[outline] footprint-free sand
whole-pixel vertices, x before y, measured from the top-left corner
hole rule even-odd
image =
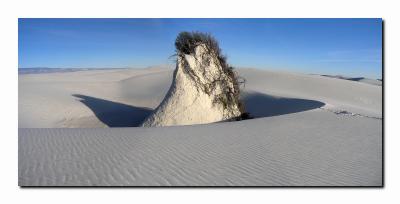
[[[26,186],[215,186],[378,186],[382,185],[382,86],[355,81],[304,74],[252,69],[238,69],[239,75],[246,79],[246,84],[242,88],[242,97],[247,110],[254,119],[241,121],[182,126],[148,128],[138,127],[141,123],[159,104],[170,87],[173,69],[155,67],[148,69],[120,69],[79,71],[75,72],[30,74],[19,75],[19,186]]]

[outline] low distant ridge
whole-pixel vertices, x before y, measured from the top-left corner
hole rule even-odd
[[[327,77],[340,79],[353,81],[366,83],[369,84],[373,85],[382,86],[382,80],[380,79],[371,79],[363,77],[347,77],[339,75],[320,75],[326,77]]]

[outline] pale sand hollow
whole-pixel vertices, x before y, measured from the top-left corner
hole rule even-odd
[[[248,111],[256,119],[234,122],[224,122],[199,125],[149,128],[137,127],[161,101],[169,88],[172,78],[172,70],[155,68],[137,70],[131,69],[84,71],[65,73],[19,75],[19,186],[44,185],[135,185],[240,185],[288,186],[295,185],[326,185],[377,186],[382,185],[382,87],[359,82],[311,75],[249,69],[239,69],[239,74],[247,79],[242,96]],[[88,127],[124,127],[126,128],[88,128]],[[82,128],[63,128],[59,127],[86,127]]]

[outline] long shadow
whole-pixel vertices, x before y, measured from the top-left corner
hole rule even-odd
[[[318,108],[324,106],[325,104],[319,101],[302,99],[277,97],[272,96],[256,92],[250,93],[244,93],[241,98],[245,105],[246,110],[250,115],[250,116],[255,118],[275,116],[293,113],[305,111]]]
[[[98,119],[108,126],[111,127],[135,127],[141,125],[144,120],[152,111],[152,109],[132,106],[120,103],[92,97],[79,94],[73,94],[73,96],[79,98],[79,101],[86,105],[87,107],[91,109]]]

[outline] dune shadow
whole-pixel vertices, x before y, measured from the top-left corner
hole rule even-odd
[[[106,100],[89,96],[78,94],[73,94],[74,97],[79,98],[80,103],[81,102],[93,111],[93,112],[98,119],[105,124],[110,127],[135,127],[141,125],[145,119],[153,110],[148,108],[138,107],[133,106],[111,101]]]
[[[255,118],[264,117],[268,117],[300,112],[315,109],[324,106],[325,104],[319,101],[303,99],[291,98],[278,97],[272,96],[266,94],[255,92],[250,93],[244,93],[241,98],[245,105],[246,110],[250,115],[250,116]]]

